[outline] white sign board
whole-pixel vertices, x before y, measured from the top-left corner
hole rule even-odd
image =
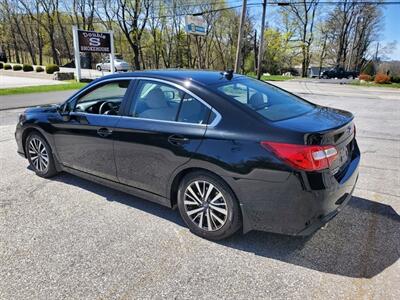
[[[188,34],[201,35],[206,35],[206,21],[200,16],[196,16],[188,15],[186,16],[185,17],[185,29]]]
[[[75,59],[76,75],[78,83],[81,79],[80,52],[90,52],[109,53],[110,57],[110,69],[111,73],[114,73],[114,40],[112,31],[105,33],[101,32],[87,31],[83,30],[79,30],[77,26],[73,26],[73,38]]]

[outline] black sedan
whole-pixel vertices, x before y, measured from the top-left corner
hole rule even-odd
[[[183,219],[192,232],[206,238],[215,240],[228,237],[241,228],[244,233],[254,229],[292,235],[307,235],[315,231],[336,215],[350,199],[357,180],[360,152],[356,142],[353,115],[349,112],[316,105],[269,84],[229,72],[189,71],[170,71],[166,70],[129,73],[107,76],[94,81],[62,104],[27,109],[20,117],[15,134],[19,153],[28,159],[32,169],[41,177],[52,177],[62,170],[172,208],[178,207]]]

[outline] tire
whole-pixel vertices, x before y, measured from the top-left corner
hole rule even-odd
[[[235,196],[228,185],[214,174],[203,171],[199,171],[190,173],[183,178],[178,189],[178,207],[182,218],[190,230],[195,234],[201,237],[211,240],[219,240],[224,239],[234,234],[242,225],[240,210],[238,203]]]
[[[58,173],[51,148],[43,136],[37,132],[33,132],[27,137],[25,146],[26,152],[27,157],[31,167],[39,177],[48,178],[52,177]],[[38,148],[40,153],[39,157],[37,156]],[[46,161],[46,156],[47,158],[47,164]]]
[[[99,66],[101,65],[97,66],[97,70],[100,71],[102,70],[101,66]]]
[[[324,79],[328,79],[328,76],[327,75],[323,75],[322,78]]]

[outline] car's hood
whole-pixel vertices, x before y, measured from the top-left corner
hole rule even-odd
[[[25,110],[25,113],[49,113],[56,112],[59,106],[58,104],[48,104],[50,105],[45,105],[33,107],[29,108]]]
[[[352,113],[345,111],[337,109],[320,106],[316,106],[316,108],[309,112],[305,114],[290,119],[274,122],[274,126],[275,125],[282,128],[296,131],[305,133],[320,132],[330,130],[341,127],[350,122],[354,117]]]

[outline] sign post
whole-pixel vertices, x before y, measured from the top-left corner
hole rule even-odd
[[[110,44],[111,48],[110,57],[110,65],[111,73],[113,74],[115,73],[114,58],[115,58],[114,51],[114,41],[113,32],[111,31],[109,32],[110,36]]]
[[[206,36],[206,30],[207,26],[206,22],[202,16],[198,15],[186,15],[185,18],[185,30],[189,38],[189,36],[194,34],[197,47],[197,49],[199,57],[199,66],[201,69],[202,65],[201,48],[201,44],[199,43],[198,36]],[[190,54],[190,49],[189,52]]]
[[[79,45],[78,34],[78,30],[77,26],[73,26],[73,34],[74,52],[75,63],[76,73],[76,78],[79,83],[81,79],[81,73],[80,58]]]
[[[111,71],[113,74],[115,70],[114,63],[114,47],[113,32],[100,32],[81,30],[76,27],[78,26],[73,26],[73,39],[74,43],[75,63],[77,76],[77,80],[81,81],[80,52],[89,52],[106,53],[110,54],[110,61]]]

